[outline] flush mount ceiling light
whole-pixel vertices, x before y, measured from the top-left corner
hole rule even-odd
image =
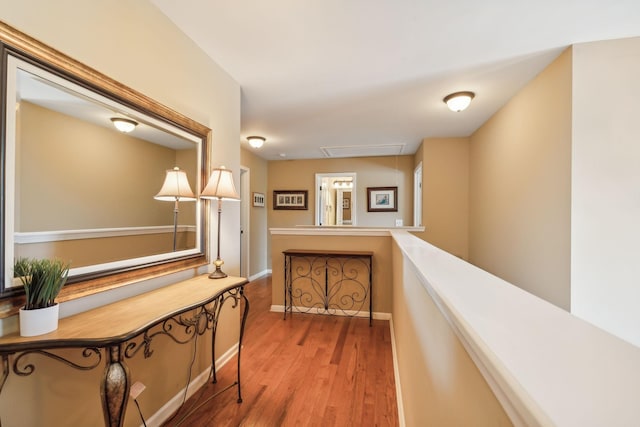
[[[469,91],[464,91],[460,92],[457,92],[447,95],[443,100],[451,111],[458,112],[465,110],[469,105],[475,94]]]
[[[114,126],[120,131],[124,133],[128,133],[132,131],[138,124],[136,121],[130,119],[114,117],[111,120]]]
[[[252,148],[259,148],[263,145],[266,140],[264,137],[258,136],[248,136],[247,139]]]

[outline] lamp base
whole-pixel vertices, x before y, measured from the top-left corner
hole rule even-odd
[[[219,279],[224,278],[229,276],[221,270],[221,266],[224,264],[224,260],[223,262],[219,257],[214,261],[215,268],[216,267],[215,271],[208,275],[209,279]]]
[[[215,271],[210,274],[209,274],[208,278],[211,279],[219,279],[223,278],[228,277],[228,275],[222,271],[218,266]]]

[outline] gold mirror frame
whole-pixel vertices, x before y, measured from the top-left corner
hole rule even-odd
[[[2,104],[1,118],[3,131],[1,137],[3,160],[5,155],[4,149],[6,141],[5,129],[6,69],[6,58],[9,53],[24,58],[52,72],[82,85],[95,92],[152,117],[177,127],[201,139],[202,161],[200,168],[199,178],[202,188],[206,182],[206,174],[209,163],[208,152],[211,136],[211,129],[165,106],[48,46],[0,21],[0,50],[3,65],[1,90]],[[82,279],[64,287],[56,301],[63,302],[183,270],[199,267],[207,264],[208,218],[205,209],[206,204],[202,202],[200,219],[201,241],[199,253],[158,262],[150,265],[138,265],[119,270],[99,272],[86,279]],[[10,289],[0,293],[0,319],[16,314],[24,302],[24,292],[20,289]],[[6,219],[4,202],[5,169],[3,161],[2,165],[2,225]],[[1,240],[3,254],[6,238],[3,225],[0,229]],[[4,256],[2,256],[2,269],[8,268],[4,264]]]

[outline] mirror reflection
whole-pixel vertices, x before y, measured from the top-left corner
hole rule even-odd
[[[334,173],[316,174],[316,186],[319,190],[316,202],[317,210],[316,225],[327,226],[352,226],[356,225],[355,205],[356,199],[355,187],[356,173]]]
[[[58,258],[71,262],[70,277],[102,270],[119,268],[198,252],[200,248],[200,208],[194,197],[181,197],[178,216],[175,211],[178,204],[173,197],[158,197],[168,172],[179,167],[193,191],[199,192],[199,174],[201,162],[201,139],[167,123],[145,115],[10,55],[7,77],[6,175],[5,270],[5,287],[10,287],[13,261],[19,257]],[[113,118],[124,118],[132,127],[128,133],[115,128]]]

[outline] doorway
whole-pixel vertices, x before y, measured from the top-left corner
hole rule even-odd
[[[414,219],[413,226],[422,226],[422,200],[423,196],[422,187],[422,163],[421,161],[414,171]]]

